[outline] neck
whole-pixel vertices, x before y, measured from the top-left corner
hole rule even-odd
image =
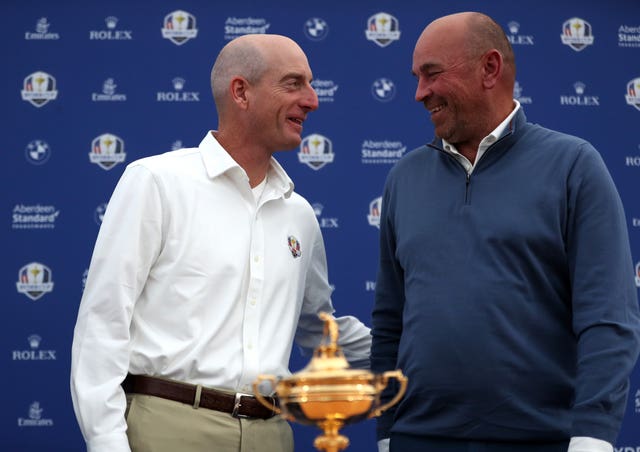
[[[271,153],[262,149],[254,143],[249,140],[243,140],[242,136],[225,133],[221,130],[213,133],[215,138],[220,144],[247,174],[251,188],[255,187],[264,180],[270,165]]]

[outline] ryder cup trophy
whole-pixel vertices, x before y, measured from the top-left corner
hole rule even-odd
[[[261,403],[288,420],[307,425],[316,425],[324,432],[313,441],[317,450],[328,452],[338,452],[348,447],[350,439],[338,433],[340,428],[347,424],[378,416],[384,411],[398,402],[404,394],[407,384],[407,378],[398,370],[375,374],[367,370],[350,369],[341,349],[337,344],[338,328],[334,318],[327,313],[320,313],[319,317],[325,322],[323,341],[315,351],[310,363],[303,369],[287,378],[277,380],[275,376],[267,375],[259,375],[253,385],[254,394]],[[381,404],[380,397],[381,393],[386,387],[390,378],[395,378],[399,384],[398,390],[393,398],[386,404]],[[274,406],[262,396],[259,387],[264,381],[269,381],[279,400],[279,407]]]

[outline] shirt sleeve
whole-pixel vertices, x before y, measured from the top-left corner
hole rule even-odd
[[[573,328],[577,341],[577,370],[571,435],[575,437],[592,437],[613,443],[621,425],[629,389],[629,377],[638,356],[640,331],[640,318],[638,311],[637,290],[633,282],[633,267],[624,212],[618,193],[601,157],[593,147],[584,142],[568,179],[568,218],[566,242],[572,293]]]
[[[160,193],[151,173],[143,166],[129,166],[119,181],[109,202],[94,249],[85,288],[79,309],[73,340],[70,384],[74,410],[89,452],[129,452],[124,414],[126,407],[126,397],[120,385],[129,369],[130,333],[129,328],[136,299],[142,291],[151,266],[159,252],[161,240],[161,210]]]
[[[324,323],[317,315],[322,311],[333,315],[335,311],[331,299],[332,289],[329,284],[325,248],[319,226],[316,226],[315,240],[310,264],[307,272],[304,298],[295,338],[295,342],[300,346],[304,355],[309,356],[320,343],[323,335]],[[369,368],[369,359],[371,344],[370,329],[354,316],[341,316],[335,318],[339,329],[338,343],[351,367],[356,368]]]

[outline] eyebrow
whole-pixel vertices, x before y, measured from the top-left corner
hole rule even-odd
[[[305,80],[306,78],[304,74],[297,72],[291,72],[286,74],[281,77],[280,81],[285,81],[288,79]]]
[[[435,63],[425,63],[420,66],[419,67],[418,72],[423,73],[431,69],[440,67],[442,65]],[[413,76],[417,76],[417,73],[412,70],[411,73]]]

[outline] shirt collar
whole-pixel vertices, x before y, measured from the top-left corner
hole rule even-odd
[[[502,136],[509,124],[515,116],[521,106],[518,100],[514,99],[515,106],[509,115],[488,135],[481,140],[478,150],[478,154],[482,153]],[[459,154],[455,146],[443,139],[442,141],[443,147],[447,152],[454,154]],[[477,161],[480,155],[478,155],[475,161]]]
[[[199,148],[205,168],[209,177],[213,179],[227,172],[241,172],[246,179],[246,172],[240,166],[220,144],[213,135],[213,131],[209,131],[200,143]],[[294,189],[294,184],[285,171],[275,158],[271,157],[270,164],[268,171],[267,184],[273,189],[280,193],[286,198],[290,196]]]

